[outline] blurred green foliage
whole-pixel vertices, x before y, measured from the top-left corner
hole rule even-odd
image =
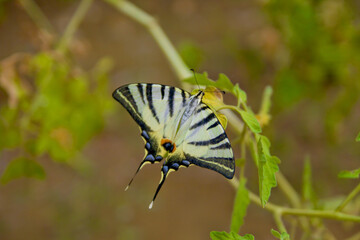
[[[343,1],[325,0],[321,1],[283,0],[271,0],[264,3],[264,8],[270,20],[280,36],[281,42],[279,47],[285,56],[279,58],[275,75],[275,106],[279,109],[289,107],[300,100],[306,98],[313,98],[323,102],[330,101],[330,104],[324,104],[327,108],[327,114],[324,118],[327,132],[330,139],[334,140],[337,126],[352,110],[359,97],[360,87],[359,75],[360,65],[360,33],[359,28],[355,23],[356,19],[355,14],[356,8],[351,1]]]
[[[72,157],[97,133],[102,129],[105,115],[111,105],[108,95],[108,72],[113,64],[107,59],[101,59],[90,73],[85,72],[74,64],[70,59],[55,52],[41,52],[33,56],[25,55],[14,55],[2,61],[0,72],[1,88],[8,100],[0,103],[0,130],[1,134],[0,143],[0,150],[7,149],[15,149],[22,160],[17,159],[10,163],[3,177],[3,182],[7,182],[13,176],[18,177],[22,175],[29,177],[45,176],[40,173],[39,167],[32,160],[44,155],[48,155],[52,159],[56,161],[67,161]]]

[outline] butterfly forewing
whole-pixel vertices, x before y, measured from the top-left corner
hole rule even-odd
[[[187,101],[191,95],[187,92],[181,89],[169,86],[154,84],[149,84],[140,83],[136,84],[131,84],[123,86],[115,90],[112,96],[123,105],[138,124],[143,132],[142,137],[151,145],[145,150],[151,149],[152,154],[162,155],[163,150],[159,145],[161,139],[169,139],[174,138],[179,119],[179,113],[181,113],[186,105]]]

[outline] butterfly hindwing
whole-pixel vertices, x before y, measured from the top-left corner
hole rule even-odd
[[[189,129],[186,134],[183,149],[186,160],[193,164],[216,171],[230,179],[233,177],[235,168],[234,157],[230,142],[222,126],[213,111],[203,103],[198,105],[198,106],[194,114],[192,122]]]

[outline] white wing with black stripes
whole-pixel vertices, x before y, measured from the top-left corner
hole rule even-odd
[[[162,167],[162,177],[153,199],[154,201],[170,170],[177,170],[182,166],[187,167],[192,164],[219,172],[230,180],[233,176],[235,167],[233,154],[230,143],[223,128],[220,123],[215,114],[208,106],[201,101],[203,94],[202,90],[194,96],[181,89],[164,85],[139,83],[126,85],[114,90],[113,97],[122,104],[138,124],[141,129],[141,135],[145,141],[146,156],[138,168],[134,176],[145,164],[159,162],[164,159],[164,163]],[[128,186],[132,183],[132,179]]]

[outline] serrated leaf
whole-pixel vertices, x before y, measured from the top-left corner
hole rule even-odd
[[[253,133],[261,133],[262,131],[261,127],[258,121],[254,115],[255,114],[253,114],[249,112],[243,111],[245,110],[240,110],[239,112],[242,118],[245,123]]]
[[[360,142],[360,132],[359,132],[355,140],[357,141],[355,142]]]
[[[288,233],[284,232],[281,233],[273,229],[271,229],[271,232],[273,236],[281,240],[290,240],[290,237]]]
[[[303,198],[305,200],[310,200],[313,198],[312,179],[312,174],[311,165],[309,157],[306,157],[304,165],[303,176],[303,184],[302,188]]]
[[[6,168],[2,176],[1,177],[1,184],[5,184],[14,179],[22,177],[27,177],[40,179],[44,179],[45,177],[45,172],[41,165],[40,165],[36,162],[23,157],[21,157],[11,161]]]
[[[232,214],[231,227],[231,231],[235,232],[239,232],[240,227],[243,225],[244,219],[246,215],[247,208],[250,202],[248,190],[246,188],[246,179],[242,178],[239,183],[236,196],[235,198],[233,210]]]
[[[360,174],[360,168],[358,169],[357,169],[350,171],[344,170],[339,173],[338,176],[340,178],[354,179],[359,178]]]
[[[261,202],[263,207],[265,206],[271,194],[271,189],[277,186],[277,182],[276,180],[275,173],[279,170],[278,165],[280,161],[277,157],[271,156],[270,151],[270,141],[264,136],[259,135],[258,146],[258,156],[259,160],[258,164],[259,186],[259,191]]]
[[[210,231],[210,236],[212,240],[253,240],[255,239],[253,235],[249,234],[245,234],[244,236],[241,236],[234,232],[232,232],[228,233],[224,231],[220,232],[216,231],[212,231],[211,233]]]

